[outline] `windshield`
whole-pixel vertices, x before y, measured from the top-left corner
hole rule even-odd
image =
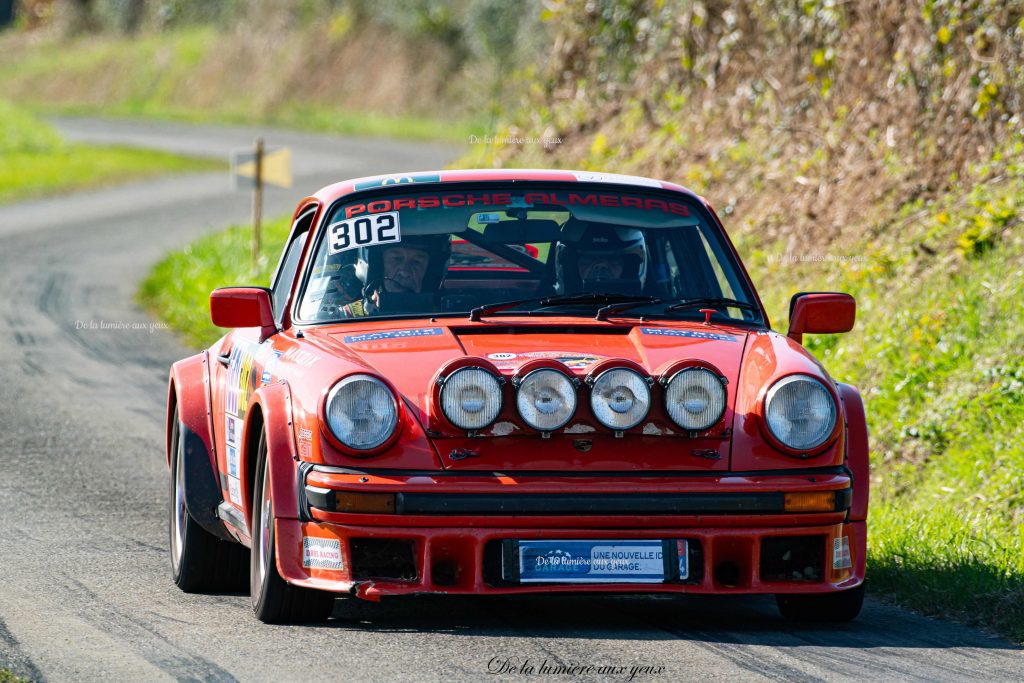
[[[319,235],[299,305],[299,321],[330,322],[353,319],[468,314],[475,309],[494,315],[594,315],[600,308],[614,303],[613,317],[705,318],[699,308],[714,308],[714,320],[761,322],[759,311],[719,231],[696,205],[676,193],[573,185],[544,187],[493,183],[481,190],[449,185],[428,191],[376,194],[336,205]]]

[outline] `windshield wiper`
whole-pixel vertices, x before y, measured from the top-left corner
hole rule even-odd
[[[754,311],[759,310],[755,305],[728,298],[703,297],[683,300],[672,304],[665,308],[662,312],[667,313],[697,306],[721,306],[726,308],[733,307]],[[638,300],[612,304],[600,309],[595,316],[597,320],[606,320],[609,316],[635,308],[664,302],[660,299]]]
[[[738,308],[753,311],[759,311],[759,308],[753,304],[729,298],[717,297],[704,297],[698,298],[686,299],[666,307],[663,312],[667,313],[697,306],[718,306],[726,308]]]
[[[542,297],[490,304],[471,309],[469,319],[473,321],[480,321],[482,316],[529,304],[537,304],[536,308],[543,308],[570,305],[622,304],[629,303],[640,305],[658,302],[654,297],[647,297],[609,293],[588,293],[570,295]]]

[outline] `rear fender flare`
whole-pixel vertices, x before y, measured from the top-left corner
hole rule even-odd
[[[216,474],[216,458],[212,439],[208,354],[204,352],[178,362],[172,366],[169,382],[166,438],[166,462],[170,468],[173,421],[176,406],[185,480],[185,505],[191,517],[205,530],[222,540],[232,540],[217,514],[217,507],[223,501]]]

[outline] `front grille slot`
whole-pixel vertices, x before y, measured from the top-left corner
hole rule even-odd
[[[414,581],[418,576],[414,552],[414,544],[413,540],[354,538],[350,540],[352,572],[352,580],[383,579],[405,581]]]

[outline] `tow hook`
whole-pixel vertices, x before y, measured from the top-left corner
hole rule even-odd
[[[453,461],[459,461],[473,457],[479,457],[479,451],[475,449],[454,449],[449,453],[449,458]]]
[[[695,449],[691,452],[695,457],[713,460],[718,460],[721,458],[721,454],[715,449]]]
[[[358,598],[373,602],[380,602],[382,597],[380,591],[371,580],[366,582],[359,582],[353,585],[351,591],[353,595]]]

